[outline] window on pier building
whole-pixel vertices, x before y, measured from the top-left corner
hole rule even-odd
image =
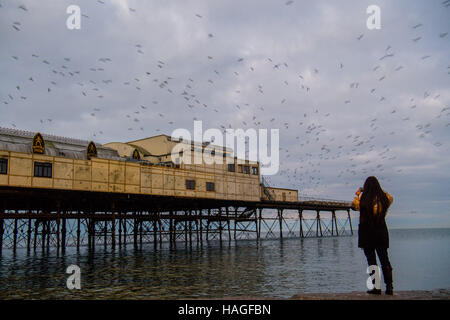
[[[191,190],[195,190],[195,180],[186,180],[186,189]]]
[[[254,175],[258,175],[258,167],[252,167],[252,174]]]
[[[250,167],[246,165],[244,165],[243,168],[243,172],[246,174],[250,174]]]
[[[231,172],[235,172],[235,164],[228,164],[228,171]]]
[[[52,176],[52,163],[44,162],[34,162],[34,176],[37,177],[42,177],[51,178]]]
[[[0,174],[7,174],[8,168],[8,159],[6,158],[0,158]]]
[[[242,165],[238,165],[238,173],[243,173],[243,166]]]
[[[206,182],[206,191],[215,191],[215,184],[212,182]]]

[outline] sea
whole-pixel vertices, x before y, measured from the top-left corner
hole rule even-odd
[[[30,252],[20,249],[14,253],[5,249],[0,259],[0,299],[181,299],[267,297],[287,299],[296,294],[305,293],[367,291],[367,261],[362,251],[357,245],[357,234],[351,236],[312,238],[291,238],[266,240],[204,241],[201,245],[180,243],[173,247],[166,243],[156,247],[150,243],[136,250],[132,245],[113,250],[98,245],[93,252],[86,248],[67,248],[63,255],[55,250]],[[389,255],[393,268],[394,290],[431,290],[441,288],[450,288],[450,229],[391,229]],[[75,288],[73,278],[79,274],[79,289]],[[68,266],[75,266],[80,273],[74,273]]]

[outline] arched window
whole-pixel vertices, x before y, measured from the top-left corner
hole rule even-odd
[[[141,158],[139,151],[136,149],[135,148],[132,154],[132,158],[138,160],[142,159]]]
[[[41,134],[38,131],[33,138],[32,147],[32,151],[33,153],[44,154],[45,150],[45,143],[43,138]]]
[[[92,156],[93,157],[97,157],[97,149],[95,144],[92,140],[88,145],[87,150],[87,159],[90,160]]]

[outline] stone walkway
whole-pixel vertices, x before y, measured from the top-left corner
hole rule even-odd
[[[450,300],[450,288],[429,290],[430,291],[422,290],[400,291],[395,291],[395,287],[393,296],[386,295],[383,290],[382,295],[374,295],[363,292],[331,293],[306,293],[296,294],[287,299],[283,299],[274,297],[265,297],[245,296],[233,297],[213,298],[208,300]]]
[[[417,290],[407,291],[395,291],[394,287],[394,296],[385,295],[384,292],[380,295],[374,295],[363,292],[335,293],[320,293],[296,294],[289,299],[293,300],[450,300],[450,289],[437,289],[429,291],[421,291]]]

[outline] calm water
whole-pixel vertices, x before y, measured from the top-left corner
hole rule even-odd
[[[86,248],[77,253],[75,249],[69,248],[64,256],[57,256],[54,251],[44,254],[39,253],[27,255],[25,250],[19,250],[15,256],[7,250],[0,259],[0,298],[58,299],[87,298],[127,298],[136,299],[147,298],[168,299],[214,297],[261,296],[288,298],[295,294],[303,292],[327,292],[366,291],[366,261],[362,251],[357,246],[357,236],[352,237],[264,240],[258,243],[254,240],[243,240],[229,243],[209,242],[198,248],[195,244],[190,248],[181,243],[175,248],[164,247],[155,250],[152,243],[140,250],[135,250],[131,247],[113,252],[96,248],[95,253],[89,253]],[[411,230],[390,230],[391,246],[389,251],[394,271],[394,286],[395,290],[450,288],[450,229],[415,229]],[[73,263],[81,268],[81,290],[67,290],[65,269]]]

